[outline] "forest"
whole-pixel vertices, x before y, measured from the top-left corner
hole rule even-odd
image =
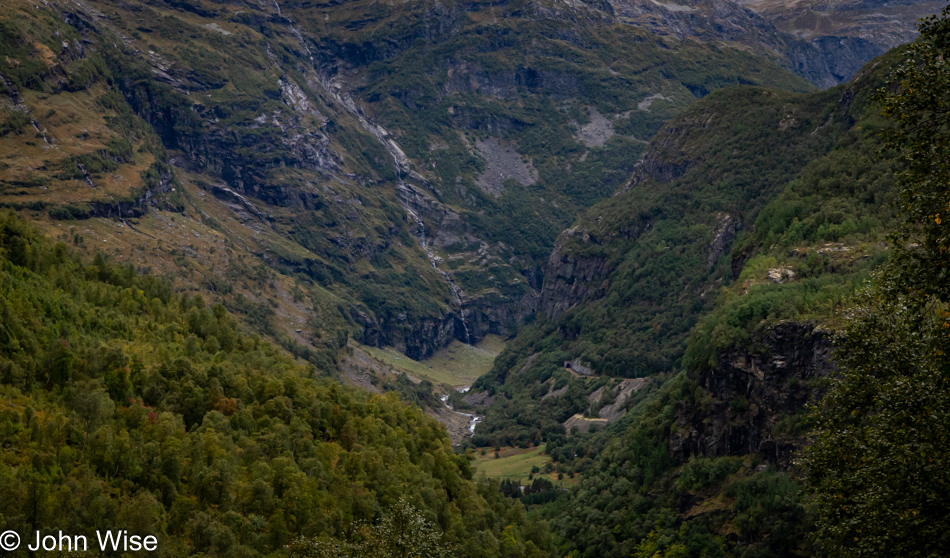
[[[298,537],[345,540],[360,521],[372,521],[392,507],[418,519],[418,529],[436,529],[456,556],[547,556],[552,537],[542,524],[526,521],[523,506],[502,497],[497,481],[477,480],[465,457],[454,453],[444,428],[416,407],[406,405],[394,394],[374,396],[340,384],[312,365],[303,365],[269,342],[245,332],[222,305],[208,306],[201,296],[175,293],[167,280],[112,262],[100,255],[86,264],[63,243],[47,240],[8,209],[0,218],[0,318],[0,373],[1,383],[0,519],[5,528],[25,533],[60,530],[82,534],[97,529],[120,529],[159,536],[159,555],[256,556],[280,551]]]
[[[673,558],[935,557],[950,555],[950,283],[950,220],[950,8],[920,21],[916,40],[885,52],[839,37],[840,67],[864,63],[857,75],[832,80],[826,52],[787,26],[806,21],[725,0],[693,6],[630,0],[561,3],[554,0],[264,3],[241,0],[10,0],[0,10],[0,533],[86,535],[107,529],[157,537],[157,555],[298,558],[470,557]],[[873,5],[795,8],[824,19],[878,10]],[[895,30],[903,4],[864,31]],[[44,556],[21,545],[10,556]]]
[[[565,419],[580,411],[596,417],[597,408],[587,395],[611,384],[610,378],[577,378],[559,366],[581,351],[600,371],[593,348],[615,349],[618,332],[611,329],[617,306],[607,300],[579,306],[574,312],[595,316],[594,320],[566,316],[527,327],[496,361],[494,370],[476,385],[499,398],[473,440],[473,445],[544,444],[557,468],[581,479],[571,493],[531,507],[532,513],[550,520],[566,556],[940,556],[949,548],[939,531],[946,515],[943,441],[948,417],[942,410],[947,385],[944,281],[946,235],[940,222],[950,194],[946,189],[947,68],[947,11],[923,24],[919,42],[879,59],[847,86],[828,91],[826,108],[807,111],[830,123],[844,115],[829,144],[813,143],[782,190],[753,215],[755,225],[739,233],[729,258],[733,267],[713,304],[693,310],[699,317],[685,338],[673,373],[649,376],[654,383],[624,403],[628,413],[603,430],[584,435],[559,431]],[[752,386],[735,392],[710,387],[733,369],[736,358],[764,361],[790,356],[773,342],[777,331],[791,332],[795,353],[833,345],[833,373],[792,369],[780,377],[742,380]],[[734,448],[683,446],[695,432],[717,428],[719,435],[745,436]],[[695,170],[704,182],[721,172],[741,172],[743,161],[734,156],[721,161],[706,156]],[[746,110],[740,91],[724,91],[690,109],[699,112],[718,101],[736,114]],[[604,247],[611,233],[606,210],[591,213],[604,240],[589,247],[616,259],[617,254]],[[794,156],[794,151],[778,151],[765,143],[739,152],[760,165],[764,157]],[[662,273],[656,260],[638,264],[642,276]],[[633,281],[613,272],[609,280],[629,289]],[[786,279],[761,281],[773,269],[785,270]],[[663,188],[684,188],[688,174]],[[667,230],[689,225],[674,217]],[[697,204],[714,204],[714,198],[703,196]],[[703,129],[700,140],[716,135]],[[667,236],[669,246],[685,246]],[[823,102],[821,93],[806,102]],[[845,115],[841,99],[850,99]]]

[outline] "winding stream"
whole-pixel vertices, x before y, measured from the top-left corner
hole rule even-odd
[[[469,429],[470,434],[473,434],[477,425],[482,419],[477,415],[455,410],[448,402],[449,395],[443,395],[440,399],[447,409],[453,412],[470,418]],[[467,387],[458,388],[458,393],[465,393],[470,390],[470,386],[465,386]]]

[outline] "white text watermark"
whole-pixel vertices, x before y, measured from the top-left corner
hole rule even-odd
[[[59,531],[55,534],[45,534],[37,530],[33,536],[28,538],[25,548],[32,552],[41,550],[48,551],[60,551],[85,552],[91,548],[103,551],[110,551],[133,552],[144,551],[151,552],[156,550],[158,546],[158,540],[156,536],[150,535],[143,536],[130,534],[127,530],[108,530],[104,531],[96,530],[94,538],[83,535],[69,535]],[[20,534],[12,530],[8,530],[0,534],[0,550],[11,552],[18,549],[21,545]]]

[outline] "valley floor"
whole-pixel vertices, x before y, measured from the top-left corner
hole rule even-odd
[[[482,448],[476,451],[475,460],[475,466],[478,473],[494,479],[520,481],[522,485],[529,484],[533,478],[546,478],[559,487],[565,488],[577,484],[580,479],[577,475],[569,477],[560,472],[546,452],[544,444],[536,447],[528,448],[505,447],[496,452],[491,448]]]
[[[475,415],[455,411],[444,402],[445,396],[456,390],[466,390],[478,378],[491,370],[495,358],[504,348],[506,340],[496,335],[488,335],[476,345],[470,345],[456,340],[446,347],[439,350],[429,359],[416,361],[400,353],[391,347],[381,348],[365,346],[351,340],[349,344],[349,352],[341,362],[341,369],[346,382],[375,393],[381,393],[387,384],[392,385],[402,373],[412,382],[418,385],[425,381],[430,381],[432,394],[441,398],[440,404],[425,405],[427,413],[446,425],[454,444],[458,444],[472,433],[473,422],[481,419]]]

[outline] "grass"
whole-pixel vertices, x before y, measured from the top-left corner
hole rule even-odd
[[[436,384],[456,388],[470,385],[480,376],[490,371],[495,358],[505,346],[504,338],[494,335],[489,335],[476,346],[469,345],[455,340],[448,346],[438,351],[429,359],[422,361],[413,360],[391,348],[378,348],[363,346],[359,347],[375,358],[392,367],[403,370],[409,375],[422,379],[428,379]]]
[[[482,448],[487,450],[485,455],[481,455],[481,449],[476,452],[474,464],[477,472],[491,478],[528,481],[528,477],[534,467],[542,470],[546,463],[550,462],[550,458],[545,452],[545,444],[534,448],[525,449],[509,447],[501,449],[499,453],[500,457],[496,459],[494,450],[490,448]],[[575,484],[579,478],[576,475],[574,479],[563,478],[559,482],[556,471],[544,476],[559,486],[564,486]],[[544,473],[535,473],[536,478]]]
[[[106,119],[115,116],[111,111],[104,111],[96,105],[96,100],[107,91],[97,83],[87,91],[77,93],[63,92],[52,96],[24,89],[21,94],[40,130],[46,130],[49,144],[29,124],[24,127],[22,134],[10,133],[0,139],[0,151],[4,152],[4,161],[0,168],[0,203],[21,204],[32,202],[44,202],[53,206],[94,201],[106,202],[134,197],[142,183],[141,175],[155,160],[151,152],[138,152],[144,141],[136,138],[131,162],[117,163],[115,170],[93,173],[92,179],[97,187],[91,188],[81,179],[59,178],[63,172],[75,172],[74,157],[94,155],[97,151],[106,149],[109,142],[121,136],[109,127]],[[24,188],[21,184],[32,180],[43,180],[44,188]],[[8,118],[10,110],[0,106],[0,123]]]

